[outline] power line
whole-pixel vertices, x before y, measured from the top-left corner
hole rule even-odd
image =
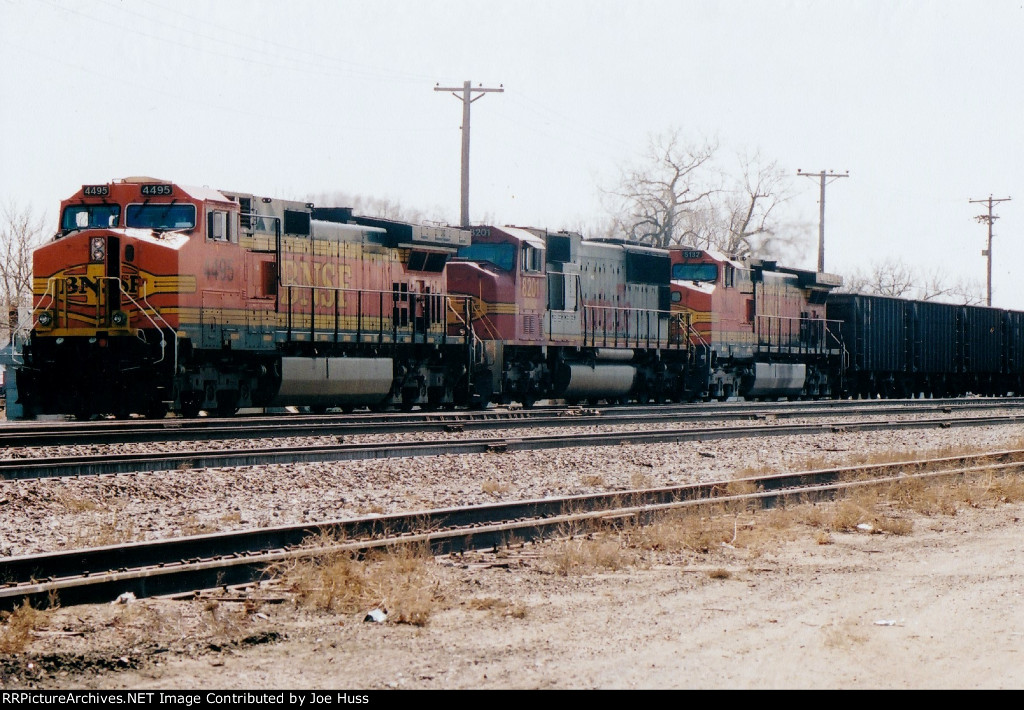
[[[1003,198],[993,198],[990,193],[989,199],[969,200],[969,203],[980,203],[988,205],[988,209],[987,214],[979,215],[975,217],[976,221],[983,223],[987,223],[988,227],[987,244],[987,249],[982,251],[982,255],[987,257],[987,306],[992,307],[992,250],[993,228],[994,221],[1000,217],[993,214],[993,205],[999,202],[1010,201],[1011,197]]]
[[[443,87],[436,85],[433,91],[446,91],[462,101],[463,105],[462,144],[461,171],[461,196],[460,225],[467,228],[470,224],[469,217],[469,159],[470,137],[470,105],[488,92],[504,92],[503,85],[499,85],[499,88],[485,88],[481,85],[472,89],[470,80],[466,80],[461,88]],[[472,96],[473,92],[480,95]],[[457,92],[461,91],[461,95]]]

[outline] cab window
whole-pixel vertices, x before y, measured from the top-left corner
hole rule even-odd
[[[126,227],[162,230],[193,229],[196,225],[196,209],[194,205],[186,203],[147,203],[145,204],[131,204],[127,206],[125,214]]]
[[[524,244],[521,251],[521,263],[522,271],[527,272],[537,272],[541,271],[542,265],[542,251],[533,246],[528,244]]]
[[[116,204],[92,204],[90,205],[75,205],[65,208],[62,218],[61,225],[62,230],[70,230],[92,228],[109,228],[118,226],[121,206]]]
[[[689,264],[674,264],[672,268],[672,280],[715,283],[718,278],[718,268],[716,264],[699,263]]]
[[[513,244],[499,244],[479,243],[460,247],[457,254],[458,258],[469,261],[490,263],[504,271],[511,271],[515,263],[515,250]]]
[[[235,241],[232,227],[233,223],[228,212],[219,210],[210,210],[207,216],[207,239],[214,241]]]

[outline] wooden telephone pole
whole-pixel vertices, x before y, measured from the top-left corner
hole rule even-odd
[[[992,253],[993,223],[999,217],[993,214],[993,207],[994,203],[1012,200],[1010,197],[1004,198],[994,198],[990,195],[988,199],[973,200],[969,200],[969,203],[980,203],[988,205],[988,210],[986,214],[976,216],[976,221],[983,223],[987,223],[988,227],[987,244],[987,249],[982,251],[982,255],[987,257],[987,294],[986,305],[992,307]]]
[[[462,143],[461,172],[461,206],[460,225],[467,228],[470,224],[469,215],[469,158],[470,136],[470,104],[489,92],[503,92],[503,84],[496,88],[471,87],[471,82],[467,79],[461,88],[435,86],[433,91],[447,91],[463,102]],[[474,92],[480,95],[473,96]]]
[[[820,179],[820,206],[818,260],[817,269],[818,272],[824,272],[824,229],[825,207],[825,193],[826,181],[829,177],[833,180],[845,177],[849,177],[849,170],[842,174],[823,170],[818,173],[807,173],[797,169],[797,175],[818,178]]]

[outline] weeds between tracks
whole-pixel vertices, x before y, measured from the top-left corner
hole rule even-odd
[[[912,534],[914,516],[948,517],[966,508],[987,508],[1024,501],[1024,481],[1019,475],[985,470],[953,478],[901,480],[879,486],[855,488],[835,502],[799,503],[764,510],[738,501],[723,501],[714,508],[680,509],[659,515],[644,526],[623,518],[592,531],[566,530],[566,538],[529,546],[526,555],[513,550],[488,557],[491,565],[566,577],[639,570],[655,565],[674,565],[682,571],[701,574],[708,583],[730,580],[739,570],[789,540],[804,538],[823,545],[832,544],[840,534],[868,534],[880,536]],[[271,593],[292,604],[295,611],[320,615],[362,615],[372,609],[386,609],[389,623],[425,626],[436,613],[459,606],[518,620],[528,615],[529,604],[513,593],[507,598],[473,596],[473,586],[444,572],[449,568],[438,564],[425,548],[412,546],[383,550],[359,557],[347,552],[322,552],[309,560],[276,569]],[[23,606],[0,617],[0,652],[11,654],[37,649],[46,637],[67,633],[64,627],[50,629],[52,614]],[[204,608],[203,633],[225,635],[251,633],[254,613],[262,606],[259,589],[237,607],[223,601],[208,602]],[[178,621],[146,618],[144,624],[128,616],[145,613],[144,604],[109,611],[127,629],[144,627],[149,631]],[[753,484],[741,480],[724,487],[726,496],[749,491]],[[312,541],[312,546],[326,546],[338,540]],[[962,451],[942,451],[949,456],[964,455]]]

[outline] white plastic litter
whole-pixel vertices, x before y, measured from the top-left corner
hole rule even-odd
[[[387,613],[386,610],[380,609],[374,609],[367,613],[364,619],[364,622],[373,622],[380,623],[386,621],[387,617]]]

